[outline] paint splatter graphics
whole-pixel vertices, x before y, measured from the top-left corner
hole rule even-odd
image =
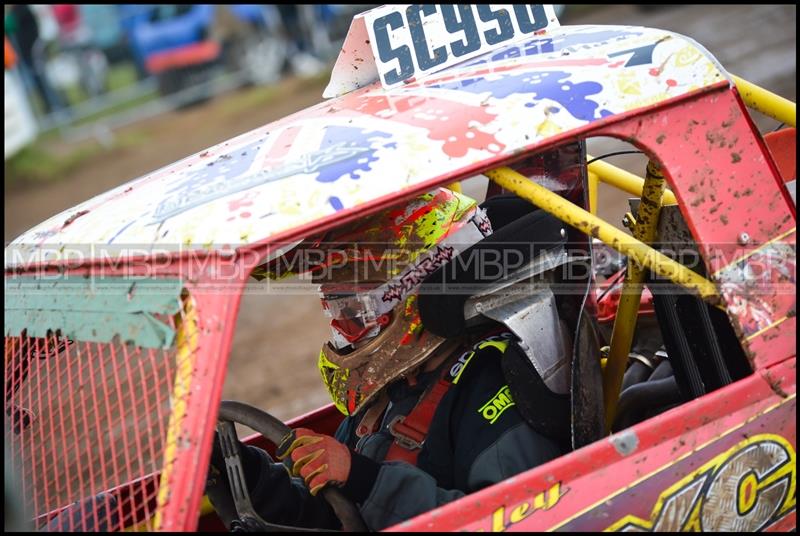
[[[324,134],[318,150],[295,156],[284,154],[283,158],[276,158],[275,153],[261,147],[265,142],[257,141],[236,149],[240,156],[236,157],[229,153],[224,154],[200,167],[196,171],[186,174],[186,178],[168,191],[166,198],[161,201],[154,212],[154,221],[161,222],[192,209],[238,192],[249,190],[268,183],[285,180],[299,174],[315,174],[319,182],[333,182],[345,176],[355,179],[359,178],[359,173],[369,171],[371,162],[375,161],[376,143],[392,137],[389,133],[375,131],[367,132],[360,128],[332,126],[323,129]],[[280,149],[277,143],[272,143],[271,148]],[[384,147],[395,145],[390,141]],[[263,162],[269,166],[257,165]]]
[[[533,107],[546,99],[558,103],[574,117],[587,122],[612,115],[611,111],[605,109],[598,111],[598,103],[588,98],[600,93],[603,87],[600,83],[589,81],[576,83],[570,80],[570,73],[562,71],[535,72],[503,77],[500,84],[486,80],[472,80],[471,83],[463,86],[464,90],[480,94],[491,92],[495,98],[505,98],[511,95],[530,94],[532,98],[531,102],[526,103],[525,107]],[[439,87],[455,89],[463,85],[456,82],[448,84],[443,84]],[[551,111],[559,109],[555,107],[551,107]]]
[[[334,126],[325,129],[325,133],[321,145],[323,151],[334,148],[344,157],[334,161],[320,170],[317,180],[324,183],[333,182],[345,176],[358,180],[362,174],[370,171],[370,164],[377,160],[376,151],[379,146],[393,150],[396,146],[390,133],[377,131],[368,131],[358,128]]]
[[[145,244],[152,246],[182,244],[215,249],[225,244],[257,243],[302,226],[347,213],[423,183],[466,174],[487,160],[532,150],[553,136],[567,134],[604,118],[646,107],[724,80],[712,57],[685,38],[665,31],[642,28],[585,26],[556,28],[525,42],[510,45],[393,89],[384,91],[379,82],[324,102],[199,153],[61,213],[11,243],[26,258],[43,248],[53,252],[49,259],[57,260],[61,244]],[[89,210],[65,228],[62,223],[75,212]]]

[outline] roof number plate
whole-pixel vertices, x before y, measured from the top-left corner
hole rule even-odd
[[[414,4],[410,5],[389,5],[374,9],[363,14],[381,83],[387,89],[409,82],[530,35],[559,25],[552,5],[525,4],[521,5],[486,5]]]

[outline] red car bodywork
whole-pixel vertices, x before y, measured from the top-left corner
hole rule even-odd
[[[106,278],[146,274],[153,279],[179,279],[188,308],[181,319],[174,368],[168,373],[173,395],[158,400],[170,409],[161,469],[114,488],[119,500],[118,512],[132,525],[154,516],[153,527],[167,532],[219,528],[219,519],[208,511],[199,518],[212,440],[242,292],[253,270],[279,246],[347,223],[427,191],[515,162],[526,156],[598,135],[619,138],[639,148],[660,165],[720,297],[716,303],[726,314],[753,371],[746,377],[495,485],[390,528],[395,531],[428,530],[661,530],[787,530],[796,526],[796,354],[795,281],[796,211],[777,164],[751,119],[734,83],[723,80],[649,106],[601,118],[509,151],[498,150],[471,163],[370,198],[365,202],[294,225],[240,247],[133,256],[117,264],[98,259],[77,266],[63,261],[35,265],[38,275],[90,276],[101,270]],[[373,118],[395,113],[397,123],[409,122],[430,103],[421,98],[376,96],[356,92],[281,121],[345,117],[352,111]],[[41,242],[81,222],[83,216],[127,195],[133,186],[91,202],[66,220],[43,226]],[[332,434],[342,417],[331,404],[288,423]],[[437,124],[430,137],[444,142],[449,161],[467,153],[467,137],[448,146],[447,129]],[[46,473],[48,452],[34,438],[17,440],[18,451],[38,451]],[[22,353],[23,335],[6,335],[6,356]],[[137,188],[156,183],[174,171],[166,168],[136,183]],[[207,165],[207,150],[181,161],[183,167]],[[485,123],[486,110],[476,105],[470,117],[457,117],[458,121]],[[6,278],[31,272],[32,268],[6,267]],[[12,424],[24,426],[24,413],[14,406]],[[111,359],[127,363],[128,356],[111,350]],[[256,130],[241,139],[263,139],[264,133]],[[284,130],[288,148],[298,131]],[[248,441],[272,449],[259,436]],[[214,286],[222,280],[227,286],[223,294]],[[52,502],[44,490],[44,504]]]
[[[628,523],[647,529],[686,530],[701,527],[705,530],[748,530],[795,527],[796,447],[796,376],[794,294],[777,293],[764,295],[774,312],[772,323],[758,330],[748,316],[731,316],[748,335],[743,344],[755,370],[751,376],[525,473],[394,527],[401,531],[448,530],[604,530]],[[734,88],[725,83],[645,112],[614,118],[570,137],[613,136],[629,141],[659,159],[695,238],[714,273],[724,273],[731,266],[722,259],[740,259],[737,269],[767,244],[781,242],[796,246],[795,212],[775,164]],[[305,426],[332,433],[341,418],[332,406],[290,422],[291,426]],[[774,448],[776,453],[742,465],[734,463],[760,442]],[[750,506],[742,513],[731,510],[723,520],[705,521],[702,514],[734,504]],[[756,508],[764,493],[781,494],[780,507],[766,511]],[[421,185],[417,193],[453,181],[453,176]],[[748,228],[753,245],[739,245],[737,236]],[[721,488],[729,492],[731,501],[717,505]],[[207,406],[189,414],[201,415],[214,409]],[[283,236],[286,241],[300,235]]]

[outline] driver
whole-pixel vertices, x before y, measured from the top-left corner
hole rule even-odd
[[[494,330],[450,341],[427,331],[421,322],[416,300],[423,280],[429,274],[492,232],[489,220],[473,199],[442,188],[357,222],[318,241],[306,241],[290,253],[298,256],[313,250],[325,261],[308,266],[320,288],[323,310],[330,319],[332,337],[320,350],[319,367],[324,383],[336,407],[346,416],[333,437],[298,427],[290,444],[280,445],[276,455],[288,465],[274,461],[264,450],[240,444],[242,462],[253,507],[263,519],[278,524],[322,528],[341,528],[331,508],[318,493],[324,486],[336,486],[356,505],[370,530],[381,530],[562,455],[557,443],[532,429],[514,407],[501,367],[501,358],[509,344],[515,344],[512,334],[499,325]],[[206,491],[218,512],[232,509],[224,460],[216,443]]]

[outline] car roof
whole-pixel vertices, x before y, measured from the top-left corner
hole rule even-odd
[[[654,106],[729,78],[713,57],[692,39],[667,31],[638,26],[561,26],[524,41],[503,47],[398,88],[384,90],[379,82],[323,102],[212,147],[90,199],[43,222],[15,239],[6,249],[6,268],[37,258],[37,263],[62,260],[65,249],[80,248],[92,259],[115,250],[115,257],[136,256],[148,251],[199,248],[212,251],[265,243],[328,223],[348,219],[370,207],[401,199],[424,184],[469,177],[490,162],[531,150],[584,129],[591,123]]]

